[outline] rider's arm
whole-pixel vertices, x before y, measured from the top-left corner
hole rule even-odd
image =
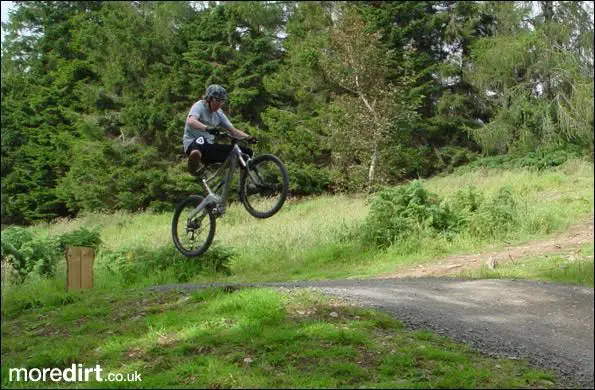
[[[228,129],[228,130],[231,136],[233,136],[239,138],[249,137],[249,135],[240,130],[233,127],[231,128]]]
[[[205,131],[206,130],[208,126],[199,121],[194,115],[190,114],[189,116],[188,114],[187,122],[190,126],[196,129],[201,131]]]
[[[218,110],[221,118],[221,125],[225,128],[226,128],[228,132],[232,137],[241,138],[249,137],[249,135],[242,131],[234,127],[233,126],[222,110]]]
[[[203,117],[203,114],[206,109],[205,105],[200,102],[196,102],[191,108],[186,121],[189,126],[193,128],[201,131],[205,131],[208,126],[199,120],[199,118]]]

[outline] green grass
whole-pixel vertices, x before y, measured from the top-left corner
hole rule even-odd
[[[522,223],[520,227],[514,234],[518,239],[526,239],[565,229],[579,218],[585,218],[593,215],[594,205],[594,176],[593,163],[578,159],[569,161],[557,168],[541,171],[537,171],[529,169],[518,169],[510,170],[481,168],[470,172],[432,179],[425,183],[428,189],[437,193],[448,200],[454,196],[458,190],[468,185],[475,185],[485,196],[490,196],[504,186],[510,186],[520,207],[520,219]]]
[[[555,378],[551,372],[532,369],[524,362],[484,357],[445,338],[422,331],[405,331],[400,322],[382,313],[350,306],[308,291],[279,292],[267,289],[250,289],[226,292],[216,288],[187,294],[181,292],[153,293],[135,289],[122,294],[87,291],[80,294],[80,300],[50,308],[33,309],[5,318],[2,324],[2,387],[103,387],[280,388],[398,387],[409,388],[516,388],[555,387]],[[10,383],[8,373],[9,368],[67,368],[74,363],[90,367],[100,364],[104,373],[141,374],[142,383],[112,383],[92,381],[88,383]]]
[[[490,278],[505,279],[517,279],[540,280],[558,283],[578,285],[594,287],[594,274],[593,243],[583,246],[579,253],[565,256],[537,256],[519,259],[514,262],[507,262],[501,265],[497,265],[494,269],[489,269],[484,263],[480,269],[462,273],[456,276],[472,279],[486,279]]]
[[[467,231],[446,236],[421,233],[407,238],[388,249],[380,250],[367,247],[359,240],[358,231],[369,212],[368,200],[362,196],[327,195],[308,199],[289,200],[278,214],[269,219],[262,220],[251,217],[240,204],[232,204],[223,218],[218,220],[215,244],[232,249],[235,254],[230,265],[231,275],[201,273],[193,277],[192,281],[266,281],[366,277],[394,271],[400,267],[427,262],[449,255],[500,249],[506,241],[513,244],[546,237],[554,233],[566,230],[571,224],[594,217],[594,172],[592,162],[576,159],[555,168],[539,171],[528,169],[509,170],[480,168],[469,171],[422,181],[424,186],[448,202],[452,201],[457,191],[473,184],[487,199],[504,186],[511,187],[518,207],[517,226],[497,237],[477,237]],[[104,245],[97,258],[97,265],[100,270],[108,261],[104,254],[108,251],[117,251],[125,248],[133,253],[139,248],[157,253],[173,250],[170,228],[172,214],[135,213],[96,214],[90,213],[73,220],[64,220],[51,224],[41,224],[31,228],[36,233],[42,235],[55,235],[76,229],[82,226],[89,228],[99,227]],[[175,282],[177,277],[164,271],[162,276],[152,272],[143,284]],[[95,279],[110,288],[127,287],[129,283],[117,282],[110,273],[102,273]]]

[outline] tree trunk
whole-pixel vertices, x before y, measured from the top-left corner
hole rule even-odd
[[[376,142],[374,146],[374,150],[372,155],[368,176],[368,192],[370,192],[372,187],[374,177],[375,169],[377,165],[379,154],[378,146],[378,142]]]
[[[377,164],[379,152],[379,142],[377,139],[374,144],[374,149],[371,160],[370,165],[368,176],[368,191],[370,191],[373,182],[375,170]],[[380,122],[377,113],[374,108],[376,102],[376,98],[371,106],[363,93],[359,91],[360,98],[361,98],[368,109],[373,116],[374,122],[377,126],[380,126]],[[356,82],[359,86],[357,75],[356,76]]]
[[[546,26],[550,24],[553,18],[554,12],[553,5],[553,1],[544,1],[542,5],[543,5],[544,23]],[[551,73],[548,69],[546,72],[544,86],[544,94],[549,101],[553,100]],[[548,30],[548,35],[552,34]]]

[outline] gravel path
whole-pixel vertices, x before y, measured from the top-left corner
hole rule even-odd
[[[467,344],[484,353],[495,356],[511,358],[525,358],[535,366],[557,370],[562,385],[594,388],[594,293],[592,288],[578,287],[531,281],[493,280],[461,280],[449,278],[401,279],[378,279],[239,284],[212,284],[206,285],[186,284],[155,286],[150,289],[156,291],[174,289],[192,290],[208,287],[261,287],[312,288],[390,313],[402,321],[410,329],[425,328]]]

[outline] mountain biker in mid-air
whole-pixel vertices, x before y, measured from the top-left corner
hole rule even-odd
[[[234,171],[239,167],[238,199],[249,213],[256,218],[269,218],[277,213],[283,205],[287,197],[289,189],[289,179],[287,170],[279,158],[271,154],[261,154],[253,158],[253,151],[239,146],[236,141],[256,142],[255,138],[238,129],[234,128],[221,109],[222,104],[227,100],[227,93],[222,86],[214,84],[207,88],[203,99],[194,103],[186,119],[183,140],[184,151],[188,158],[188,168],[190,173],[197,177],[203,176],[202,183],[206,190],[204,195],[191,194],[176,205],[172,221],[172,239],[177,250],[185,256],[192,257],[200,256],[209,248],[213,241],[216,227],[216,219],[222,217],[225,212]],[[232,145],[214,144],[214,139],[220,128],[226,131],[232,139]],[[223,162],[222,166],[217,169],[215,173],[204,175],[207,171],[201,168],[201,162],[206,165],[212,162]],[[213,190],[208,186],[217,183]]]
[[[202,99],[193,104],[187,117],[185,124],[183,139],[184,152],[188,158],[188,169],[190,173],[194,175],[200,167],[201,163],[206,164],[214,162],[224,162],[233,147],[232,145],[214,143],[214,133],[216,128],[223,128],[227,130],[231,136],[239,138],[247,138],[249,142],[255,143],[256,139],[250,136],[244,132],[234,127],[223,112],[221,106],[227,101],[227,92],[223,87],[217,84],[213,84],[208,86]],[[248,154],[251,158],[254,152],[249,148],[241,147],[242,152]]]

